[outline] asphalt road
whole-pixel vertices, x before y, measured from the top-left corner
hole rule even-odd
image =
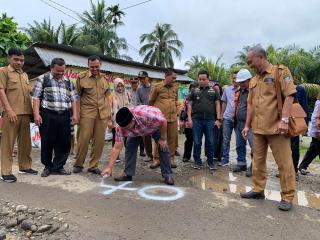
[[[277,202],[270,200],[242,200],[237,192],[246,190],[250,185],[250,180],[242,175],[231,174],[227,169],[220,169],[212,173],[207,169],[197,171],[190,168],[190,163],[183,164],[178,157],[179,168],[175,171],[176,188],[165,189],[158,170],[154,171],[148,168],[148,164],[141,159],[138,164],[137,175],[132,183],[126,183],[119,187],[119,183],[114,182],[112,178],[101,181],[100,177],[85,172],[79,175],[63,176],[52,176],[48,177],[17,175],[19,182],[11,184],[0,182],[1,201],[8,201],[33,207],[40,207],[67,212],[64,217],[69,222],[72,239],[131,239],[168,239],[172,240],[179,239],[219,239],[223,240],[242,239],[311,239],[316,240],[320,239],[319,185],[320,185],[318,164],[313,166],[316,172],[311,176],[302,178],[298,186],[299,191],[305,193],[304,197],[297,196],[296,204],[291,212],[282,212],[277,209]],[[274,164],[270,161],[270,174],[267,188],[275,194],[279,189],[278,181],[274,176]],[[41,170],[42,166],[39,160],[39,150],[33,150],[34,168]],[[102,165],[104,165],[110,148],[109,143],[106,147]],[[116,168],[114,175],[122,173],[123,163]],[[72,157],[67,166],[72,167]],[[307,200],[308,204],[303,204],[303,200]],[[14,172],[18,171],[15,165]],[[181,197],[176,200],[169,199]],[[308,206],[302,207],[297,204]]]

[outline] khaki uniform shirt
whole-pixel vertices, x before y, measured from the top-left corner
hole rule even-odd
[[[5,92],[9,103],[14,112],[18,115],[28,114],[32,114],[32,108],[30,90],[30,85],[29,81],[28,76],[25,72],[16,70],[9,65],[0,69],[0,89],[3,89]]]
[[[178,97],[178,88],[175,84],[172,86],[166,85],[162,82],[157,84],[152,88],[149,99],[149,105],[154,106],[159,108],[164,115],[167,121],[168,122],[172,122],[177,121],[177,117]]]
[[[98,113],[100,119],[104,119],[109,118],[111,114],[110,111],[110,104],[108,100],[110,93],[108,81],[106,75],[102,73],[96,78],[92,75],[90,71],[86,71],[79,74],[77,80],[76,87],[78,94],[80,98],[80,118],[88,118],[95,119]]]
[[[275,86],[275,71],[277,66],[270,65],[269,66],[263,75],[257,75],[251,79],[249,86],[249,90],[248,101],[252,106],[253,112],[252,121],[252,125],[253,133],[258,134],[272,135],[276,133],[280,119],[279,118],[277,104],[277,98]],[[289,69],[281,64],[279,67],[279,80],[281,84],[281,91],[283,99],[288,96],[296,93],[296,87],[294,84],[292,76]]]

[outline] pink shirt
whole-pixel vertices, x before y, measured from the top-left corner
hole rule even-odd
[[[140,106],[136,106],[129,108],[129,109],[133,116],[134,127],[130,129],[122,128],[118,125],[116,125],[116,131],[115,142],[122,142],[124,139],[124,137],[131,137],[146,136],[151,135],[158,130],[162,126],[165,121],[165,118],[161,111],[157,108],[152,106],[142,105],[138,105]]]

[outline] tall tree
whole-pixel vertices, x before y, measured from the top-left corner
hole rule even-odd
[[[206,60],[207,59],[203,56],[195,55],[197,56],[192,56],[190,60],[185,63],[185,65],[188,69],[188,75],[193,79],[197,79],[198,72],[204,68],[204,63]]]
[[[107,8],[104,0],[98,1],[96,5],[90,0],[91,6],[90,11],[85,11],[83,14],[79,16],[84,24],[83,31],[84,36],[81,40],[84,47],[89,46],[90,49],[95,48],[104,54],[119,58],[132,59],[127,56],[119,53],[123,50],[128,51],[127,43],[125,38],[119,38],[115,31],[115,26],[122,24],[121,19],[124,13],[115,7]]]
[[[68,26],[67,27],[63,21],[61,21],[61,23],[59,27],[59,43],[66,45],[73,46],[77,45],[76,42],[78,38],[79,38],[81,34],[79,30],[76,26],[75,24]]]
[[[201,70],[207,70],[209,74],[211,80],[217,81],[222,85],[226,85],[230,84],[231,69],[226,68],[224,63],[221,63],[222,57],[222,55],[219,56],[216,61],[213,61],[212,59],[197,55],[192,57],[189,61],[187,61],[185,65],[188,67],[188,76],[193,79],[197,79],[198,72]]]
[[[0,66],[6,65],[6,61],[8,50],[13,47],[16,47],[24,49],[27,48],[30,43],[28,36],[24,33],[17,30],[19,25],[15,22],[14,22],[12,17],[8,17],[6,14],[2,14],[2,16],[0,16]]]
[[[119,4],[115,5],[113,5],[107,8],[107,10],[109,13],[109,18],[111,18],[111,21],[113,24],[116,32],[116,27],[122,25],[124,25],[125,24],[121,21],[124,16],[125,16],[125,12],[124,12],[121,10],[120,9]]]
[[[77,39],[79,38],[81,33],[80,33],[75,24],[74,25],[66,26],[64,22],[62,20],[60,24],[56,29],[51,23],[51,19],[47,20],[45,19],[40,23],[36,21],[33,22],[33,25],[29,24],[28,23],[28,28],[24,29],[30,37],[33,42],[40,42],[51,43],[62,44],[66,45],[75,46],[76,44]]]
[[[160,24],[158,23],[155,28],[152,32],[148,34],[144,34],[140,36],[140,44],[147,43],[141,47],[139,51],[140,55],[144,57],[143,62],[152,65],[160,66],[165,67],[174,67],[173,54],[181,60],[181,52],[183,48],[183,43],[178,39],[178,35],[173,31],[170,24]]]
[[[33,25],[28,23],[28,27],[24,29],[26,32],[30,37],[32,41],[33,42],[37,42],[54,43],[58,43],[59,37],[59,26],[56,30],[52,24],[50,19],[48,20],[44,19],[43,22],[41,22],[33,21]]]

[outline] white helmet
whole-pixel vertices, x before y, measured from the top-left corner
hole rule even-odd
[[[246,69],[243,69],[239,70],[239,71],[236,76],[236,80],[234,80],[238,83],[243,82],[251,78],[252,78],[252,76],[250,72]]]

